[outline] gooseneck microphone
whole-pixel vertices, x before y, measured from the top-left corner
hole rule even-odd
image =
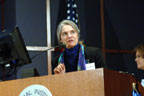
[[[62,42],[61,41],[57,47],[66,48],[66,44]]]
[[[55,46],[56,47],[51,47],[38,53],[32,57],[30,58],[33,59],[42,53],[48,51],[59,47],[62,48],[66,48],[66,44],[61,42],[60,41],[59,45]]]

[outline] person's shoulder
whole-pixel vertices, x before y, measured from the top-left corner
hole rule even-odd
[[[100,52],[102,50],[100,48],[96,47],[85,46],[85,51],[88,52]]]
[[[95,56],[93,57],[98,56],[99,56],[103,53],[101,53],[101,49],[97,47],[93,47],[85,46],[85,50],[84,48],[85,52],[85,55],[88,56]]]

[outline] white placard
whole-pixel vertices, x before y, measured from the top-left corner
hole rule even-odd
[[[144,88],[144,79],[141,80],[141,84]]]
[[[95,63],[89,63],[87,64],[86,65],[86,70],[95,70]]]

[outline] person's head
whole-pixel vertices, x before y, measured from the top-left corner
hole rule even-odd
[[[60,44],[61,42],[65,44],[66,44],[66,48],[73,48],[76,44],[77,46],[78,41],[79,43],[80,31],[78,27],[73,21],[68,20],[64,20],[60,22],[57,29],[57,37]]]
[[[137,62],[137,68],[140,69],[144,70],[144,44],[139,44],[139,45],[135,47],[133,51],[134,53],[135,59],[136,64]]]

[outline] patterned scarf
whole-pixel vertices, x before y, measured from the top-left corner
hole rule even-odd
[[[133,87],[132,96],[141,96],[141,95],[138,91],[136,87],[136,83],[132,83],[132,89]]]
[[[84,52],[84,46],[82,45],[80,45],[79,57],[78,58],[77,70],[86,70],[86,62]],[[63,51],[60,56],[58,60],[58,65],[60,63],[64,64],[64,51]]]

